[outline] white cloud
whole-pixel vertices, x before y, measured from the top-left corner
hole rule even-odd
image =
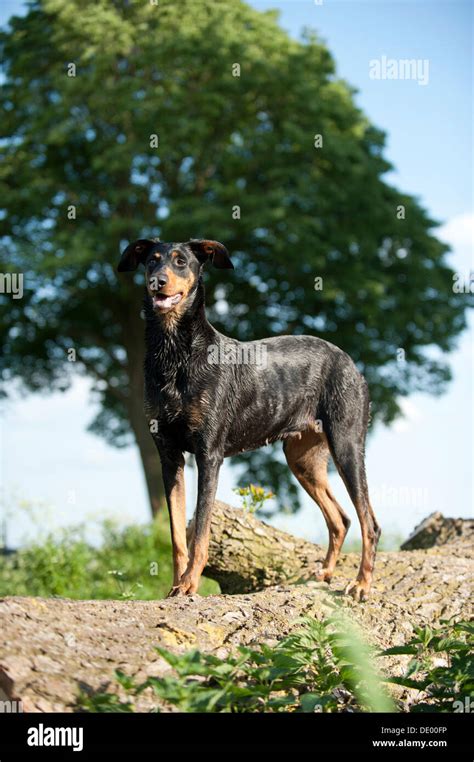
[[[468,212],[469,213],[460,214],[447,221],[445,224],[438,229],[437,233],[439,237],[454,247],[468,246],[472,246],[474,241],[474,213]]]
[[[408,431],[418,424],[423,417],[420,409],[411,399],[404,398],[399,402],[402,413],[402,416],[394,422],[392,428],[397,433],[404,433]]]

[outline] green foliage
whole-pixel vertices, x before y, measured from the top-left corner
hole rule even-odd
[[[470,699],[474,699],[474,622],[453,623],[442,619],[442,626],[434,630],[429,627],[415,628],[415,636],[404,646],[387,649],[380,656],[395,655],[409,655],[413,657],[410,661],[403,676],[391,678],[391,682],[420,691],[425,699],[416,703],[412,711],[421,712],[430,711],[452,712],[458,710],[455,701],[463,704]]]
[[[86,712],[105,713],[129,713],[134,711],[133,706],[130,702],[123,702],[116,694],[108,693],[98,693],[91,697],[85,693],[81,693],[78,699],[77,708]],[[117,680],[120,674],[117,672]]]
[[[121,673],[117,673],[117,680],[128,696],[126,704],[128,712],[132,708],[131,697],[136,697],[147,688],[151,688],[161,701],[185,712],[335,712],[344,710],[381,711],[393,711],[393,706],[372,666],[369,650],[353,625],[339,613],[325,623],[308,618],[301,619],[302,628],[285,638],[273,647],[263,644],[257,648],[239,647],[236,655],[223,659],[195,650],[177,655],[163,648],[156,649],[173,669],[173,676],[151,678],[139,685]],[[104,702],[117,700],[107,698],[107,693],[89,697],[81,694],[79,701],[81,707],[89,711],[103,711]]]
[[[384,157],[385,137],[356,106],[352,87],[337,78],[331,53],[312,31],[295,41],[279,26],[276,12],[259,12],[240,1],[190,0],[128,3],[105,0],[31,0],[25,18],[14,17],[0,36],[0,57],[3,61],[0,196],[1,271],[25,274],[25,291],[22,300],[0,294],[0,315],[5,333],[2,351],[5,384],[15,380],[31,391],[66,389],[78,370],[91,378],[101,409],[91,428],[117,446],[129,443],[143,419],[129,400],[141,396],[141,276],[117,278],[115,269],[120,247],[133,238],[156,234],[166,241],[208,236],[226,242],[237,268],[226,277],[210,268],[206,277],[210,316],[218,329],[244,341],[281,333],[315,333],[347,350],[365,373],[372,393],[374,418],[391,421],[399,410],[397,400],[415,389],[439,393],[451,376],[446,361],[431,350],[449,353],[465,324],[466,295],[452,293],[453,273],[446,261],[446,248],[432,233],[434,225],[416,199],[389,185],[383,177],[391,167]],[[251,479],[286,488],[295,503],[296,489],[287,469],[266,449],[239,457]],[[314,290],[314,277],[323,277],[324,289]],[[315,132],[323,137],[323,148],[314,148]],[[77,362],[69,362],[68,349],[76,348]],[[240,62],[241,76],[232,76],[233,63]],[[406,363],[397,362],[397,349],[404,349]],[[241,208],[240,220],[231,216],[235,205]],[[218,298],[228,309],[213,310]]]
[[[302,627],[272,647],[264,644],[254,648],[239,647],[236,654],[223,659],[195,650],[176,655],[161,647],[156,650],[173,669],[172,677],[151,678],[140,685],[122,672],[116,672],[116,679],[122,691],[122,697],[115,693],[79,694],[78,705],[88,712],[120,711],[134,712],[134,701],[146,688],[151,688],[159,699],[156,711],[165,703],[185,712],[324,712],[357,711],[388,712],[403,708],[390,698],[383,684],[394,683],[419,690],[421,698],[408,708],[413,712],[430,712],[456,711],[456,703],[474,696],[473,666],[474,624],[466,622],[446,622],[436,630],[417,628],[415,637],[405,645],[383,651],[379,656],[390,656],[412,654],[417,658],[410,664],[404,677],[381,676],[373,667],[373,653],[348,617],[337,611],[328,621],[318,622],[307,617],[300,620]],[[442,667],[433,665],[433,659],[441,654],[445,657],[446,665]]]
[[[233,492],[242,498],[242,508],[252,513],[260,512],[266,501],[275,497],[273,493],[267,491],[262,487],[251,484],[246,487],[242,487],[234,489]]]
[[[135,598],[149,600],[165,597],[172,585],[172,556],[169,530],[164,516],[152,524],[141,526],[131,526],[121,529],[111,522],[104,522],[102,529],[103,540],[99,547],[94,547],[84,539],[85,527],[75,528],[47,534],[42,540],[19,551],[12,556],[0,557],[0,595],[57,596],[81,599]],[[203,595],[218,592],[218,584],[203,578],[199,592]]]

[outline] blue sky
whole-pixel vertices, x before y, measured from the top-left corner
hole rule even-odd
[[[454,247],[450,259],[453,268],[467,277],[473,266],[472,112],[472,4],[468,2],[427,0],[420,2],[370,2],[325,0],[321,5],[310,0],[275,2],[257,0],[250,4],[259,9],[280,8],[282,25],[295,37],[304,26],[312,26],[327,43],[336,61],[338,73],[359,90],[356,99],[373,123],[387,131],[387,157],[397,168],[388,176],[391,183],[417,196],[432,216],[443,224],[438,234]],[[2,434],[2,471],[9,517],[8,524],[10,543],[15,544],[36,531],[24,508],[18,511],[18,501],[26,501],[42,527],[113,516],[122,521],[147,521],[148,511],[139,458],[134,448],[119,452],[84,430],[94,413],[89,401],[87,381],[79,380],[67,394],[31,397],[7,403]],[[379,426],[369,440],[367,462],[373,505],[385,531],[406,534],[428,513],[437,509],[448,515],[469,516],[472,512],[472,477],[473,448],[472,427],[473,391],[472,329],[460,339],[457,349],[449,358],[455,377],[444,397],[437,398],[416,394],[403,401],[404,417],[389,429]],[[374,80],[369,77],[370,60],[382,58],[428,60],[430,77],[425,87],[412,80]],[[307,499],[297,517],[278,517],[278,525],[311,539],[325,539],[325,526],[319,510]],[[235,473],[226,465],[221,472],[218,496],[234,503]],[[22,8],[20,2],[5,0],[0,4],[0,23]],[[334,475],[334,490],[341,503],[354,515],[345,490]],[[188,473],[188,512],[192,511],[194,476]],[[353,537],[358,537],[357,521],[353,521]]]

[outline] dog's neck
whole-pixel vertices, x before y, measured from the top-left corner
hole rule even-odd
[[[189,302],[185,310],[181,312],[174,310],[161,315],[154,312],[150,297],[146,294],[144,306],[146,325],[145,333],[146,353],[147,360],[162,366],[167,363],[168,358],[173,366],[186,362],[191,353],[200,348],[207,351],[207,346],[213,335],[214,331],[206,316],[205,309],[205,293],[202,278],[199,278],[195,291],[188,298]]]

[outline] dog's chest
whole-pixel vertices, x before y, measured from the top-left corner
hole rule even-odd
[[[145,410],[148,420],[156,420],[158,427],[168,426],[176,424],[180,430],[194,431],[200,428],[204,421],[208,407],[209,401],[206,393],[197,388],[186,378],[175,378],[171,379],[158,379],[153,383],[146,384],[145,399]]]

